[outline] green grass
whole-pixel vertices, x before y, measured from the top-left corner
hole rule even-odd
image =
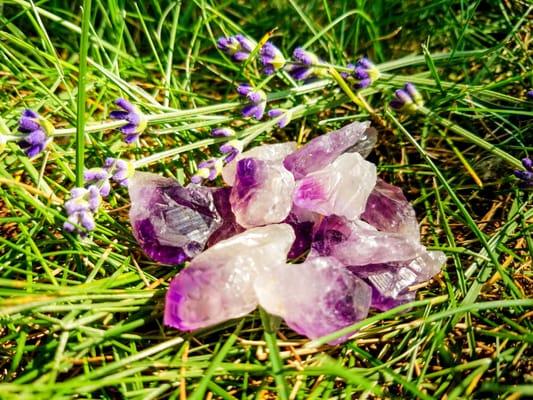
[[[28,106],[51,119],[59,133],[79,133],[57,138],[45,154],[30,162],[13,142],[0,155],[0,399],[201,399],[205,398],[238,399],[418,398],[423,399],[516,398],[533,396],[531,349],[533,213],[531,192],[520,191],[512,172],[519,159],[533,153],[533,103],[525,101],[525,92],[533,87],[532,8],[527,2],[473,1],[299,1],[121,1],[0,1],[0,117],[13,132],[21,111]],[[372,315],[333,337],[353,332],[353,339],[338,347],[325,345],[330,338],[307,341],[282,325],[276,332],[271,317],[259,310],[244,318],[187,335],[162,326],[163,301],[168,282],[182,268],[155,264],[143,255],[132,236],[127,217],[129,200],[126,189],[116,187],[97,216],[97,228],[88,241],[62,231],[64,199],[80,179],[83,169],[102,165],[107,156],[135,159],[139,168],[187,181],[198,162],[215,154],[219,140],[208,137],[211,126],[233,122],[248,145],[289,140],[304,141],[354,120],[371,120],[379,132],[379,142],[371,156],[383,177],[401,187],[416,207],[424,243],[449,255],[442,273],[419,289],[415,303]],[[214,48],[218,36],[242,32],[258,40],[277,26],[272,39],[288,56],[296,46],[304,45],[330,64],[343,66],[366,54],[379,65],[383,77],[360,93],[368,108],[333,78],[302,86],[282,74],[265,80],[256,61],[237,66]],[[263,87],[280,107],[295,108],[291,125],[279,131],[269,119],[257,124],[241,120],[234,84],[248,80]],[[114,122],[104,124],[115,99],[122,95],[141,107],[151,122],[139,146],[125,146]],[[393,112],[386,106],[395,89],[414,81],[426,100],[425,112],[410,117]],[[167,151],[166,159],[148,156]]]

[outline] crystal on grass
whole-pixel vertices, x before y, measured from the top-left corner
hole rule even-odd
[[[288,155],[296,150],[296,142],[284,142],[286,143],[268,144],[255,147],[247,151],[241,153],[224,167],[222,172],[222,176],[225,183],[230,186],[234,186],[237,162],[242,159],[252,157],[259,160],[272,162],[281,164],[286,157]]]
[[[404,303],[414,300],[415,292],[407,290],[410,286],[427,281],[439,272],[446,259],[444,253],[437,251],[424,251],[420,255],[412,260],[405,262],[394,262],[383,264],[373,264],[361,266],[350,266],[349,269],[356,275],[370,284],[373,290],[372,301],[372,306],[380,310],[384,311]]]
[[[229,192],[222,189],[209,188],[196,185],[182,186],[177,181],[154,174],[141,172],[137,172],[129,181],[128,188],[131,201],[130,218],[134,235],[145,253],[156,261],[171,264],[178,264],[190,259],[201,252],[211,235],[224,225],[224,219],[223,215],[227,217],[231,210],[227,209]]]
[[[315,230],[311,252],[311,256],[333,256],[346,266],[362,266],[370,264],[411,261],[425,252],[425,248],[415,238],[396,233],[378,231],[370,225],[362,221],[350,221],[338,216],[330,216],[324,218]]]
[[[353,274],[334,258],[330,257],[319,257],[307,260],[303,264],[287,265],[277,265],[265,272],[261,273],[255,284],[255,288],[260,305],[270,313],[282,317],[290,328],[297,332],[310,338],[317,338],[334,332],[352,324],[366,317],[368,312],[371,300],[371,288],[364,282]],[[337,343],[347,338],[341,338]]]
[[[309,174],[297,181],[293,199],[295,205],[324,215],[340,215],[352,220],[360,216],[364,211],[369,196],[375,185],[377,177],[375,165],[367,161],[358,153],[345,153],[338,157],[334,162],[323,168]]]
[[[376,141],[377,135],[375,129],[369,128],[370,122],[354,122],[335,131],[316,137],[298,150],[291,153],[284,159],[284,164],[287,169],[292,172],[297,180],[313,172],[328,166],[338,157],[345,152],[360,152],[364,158],[369,154]]]
[[[285,223],[251,229],[215,244],[193,259],[188,267],[179,273],[172,281],[166,297],[164,316],[165,325],[188,331],[206,327],[234,318],[243,316],[254,310],[258,303],[253,284],[260,273],[276,266],[285,264],[288,251],[294,239],[293,229]]]
[[[265,161],[254,158],[243,158],[237,162],[236,176],[230,197],[231,206],[238,224],[246,228],[281,222],[288,216],[292,206],[292,195],[295,184],[292,174],[285,169],[281,163]]]
[[[404,234],[419,240],[419,229],[414,209],[405,197],[401,189],[393,185],[387,183],[381,179],[378,179],[376,184],[368,199],[365,210],[360,218],[381,231],[399,233]]]

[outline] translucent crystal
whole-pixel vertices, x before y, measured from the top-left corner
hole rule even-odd
[[[281,163],[260,160],[255,158],[243,158],[237,162],[236,176],[230,197],[230,203],[238,224],[246,228],[281,222],[288,216],[292,206],[292,195],[295,183],[292,174],[287,171]]]
[[[296,237],[294,242],[289,252],[288,257],[290,259],[295,259],[301,256],[310,250],[313,237],[313,232],[315,224],[321,220],[322,216],[316,213],[294,206],[293,206],[288,216],[284,222],[290,225],[294,230]]]
[[[179,273],[172,281],[166,297],[164,320],[164,324],[183,330],[192,330],[209,326],[245,315],[257,307],[257,299],[253,285],[259,273],[269,270],[279,264],[285,264],[287,255],[294,239],[294,232],[288,224],[279,224],[250,229],[220,242],[209,248],[192,260],[189,266]]]
[[[376,185],[370,195],[368,199],[364,213],[360,217],[380,231],[401,233],[419,240],[419,229],[414,210],[405,197],[401,189],[378,178]]]
[[[277,265],[267,271],[261,273],[255,284],[255,288],[260,305],[270,313],[282,317],[290,328],[297,332],[310,338],[317,338],[328,334],[350,325],[366,317],[371,301],[371,289],[368,285],[351,273],[339,261],[331,257],[319,257],[308,260],[302,264],[286,265]]]
[[[373,227],[362,221],[350,221],[337,216],[330,216],[324,218],[316,229],[312,245],[312,256],[332,256],[336,258],[343,264],[347,266],[389,263],[394,262],[410,261],[423,254],[426,250],[419,242],[411,237],[401,234],[378,231]]]
[[[284,159],[284,164],[287,169],[292,172],[296,179],[300,179],[308,174],[321,169],[331,164],[337,157],[346,152],[359,152],[365,157],[367,156],[376,142],[377,134],[373,128],[369,128],[371,122],[354,122],[335,131],[316,137],[298,150],[291,153]]]
[[[364,211],[368,198],[376,183],[377,178],[375,165],[367,161],[358,153],[345,153],[340,156],[332,163],[324,168],[311,173],[297,181],[293,199],[295,205],[324,215],[336,215],[343,216],[351,220],[357,218]]]
[[[239,154],[235,159],[230,162],[223,168],[222,175],[224,181],[227,185],[232,186],[234,185],[237,163],[240,159],[253,157],[253,158],[264,161],[270,161],[274,163],[279,163],[281,164],[286,157],[288,155],[296,150],[296,142],[286,142],[282,143],[261,145]]]
[[[145,253],[156,261],[164,263],[177,264],[188,260],[201,252],[209,239],[216,231],[224,225],[224,215],[227,219],[231,211],[227,206],[229,191],[192,185],[185,187],[181,186],[177,181],[154,174],[141,172],[137,172],[129,181],[128,188],[131,201],[130,220],[133,229],[133,233]],[[226,225],[224,236],[236,232],[235,226],[230,220],[231,228]]]
[[[395,262],[384,264],[373,264],[361,266],[354,266],[348,267],[352,272],[370,284],[373,290],[372,302],[372,306],[383,311],[414,299],[415,292],[407,290],[410,286],[427,281],[439,272],[446,259],[444,253],[437,251],[423,251],[421,255],[410,261],[404,262]]]

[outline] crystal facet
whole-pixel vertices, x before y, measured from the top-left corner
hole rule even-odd
[[[371,301],[371,288],[360,279],[353,275],[339,261],[331,257],[319,257],[308,260],[302,264],[288,265],[277,265],[267,271],[261,273],[255,284],[255,288],[260,305],[270,313],[282,317],[293,330],[310,338],[318,338],[350,325],[366,317]]]
[[[268,144],[255,147],[247,151],[241,153],[232,161],[226,164],[222,172],[222,176],[225,183],[230,186],[233,186],[235,178],[237,162],[241,159],[251,157],[259,160],[277,163],[282,163],[286,156],[296,150],[296,142],[284,142],[286,143]]]
[[[164,263],[177,264],[188,260],[201,252],[210,236],[223,226],[224,219],[222,215],[228,215],[228,210],[218,211],[217,205],[227,204],[228,191],[222,193],[221,189],[215,189],[194,185],[183,187],[177,181],[154,174],[141,172],[136,172],[134,176],[130,178],[128,186],[131,201],[130,218],[134,235],[146,254],[156,261]]]
[[[281,222],[288,216],[292,206],[292,195],[295,184],[292,174],[285,169],[281,163],[265,161],[254,158],[243,158],[237,162],[236,177],[230,196],[230,203],[238,224],[246,228]]]
[[[329,165],[342,154],[346,152],[361,152],[365,158],[372,148],[376,141],[376,132],[373,128],[369,128],[370,122],[355,122],[335,131],[316,137],[298,150],[291,153],[284,159],[284,164],[287,169],[292,172],[297,180],[313,172],[321,169]]]
[[[375,165],[367,161],[358,153],[345,153],[338,157],[334,162],[320,170],[311,173],[297,181],[293,199],[295,205],[324,215],[336,215],[343,216],[351,220],[357,218],[364,211],[367,200],[375,185],[377,177]]]
[[[164,324],[183,330],[194,330],[245,315],[255,309],[258,303],[253,285],[259,273],[269,270],[279,264],[285,264],[288,251],[294,240],[293,229],[285,223],[251,229],[215,244],[193,259],[188,267],[178,274],[172,281],[166,297],[164,320]]]

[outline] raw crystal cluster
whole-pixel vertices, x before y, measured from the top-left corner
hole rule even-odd
[[[184,187],[174,180],[147,173],[137,173],[128,181],[132,205],[130,213],[134,234],[145,253],[158,262],[176,264],[192,260],[172,281],[166,299],[164,321],[166,325],[187,331],[202,328],[245,315],[260,306],[270,313],[282,317],[293,330],[310,338],[316,338],[333,332],[365,318],[371,308],[386,310],[414,299],[415,293],[410,287],[425,281],[438,273],[445,260],[443,253],[427,250],[421,243],[415,213],[400,189],[377,178],[375,165],[365,160],[376,140],[376,132],[366,123],[356,123],[317,138],[298,149],[293,142],[260,146],[239,154],[223,168],[222,176],[228,187],[213,188],[192,184]]]

